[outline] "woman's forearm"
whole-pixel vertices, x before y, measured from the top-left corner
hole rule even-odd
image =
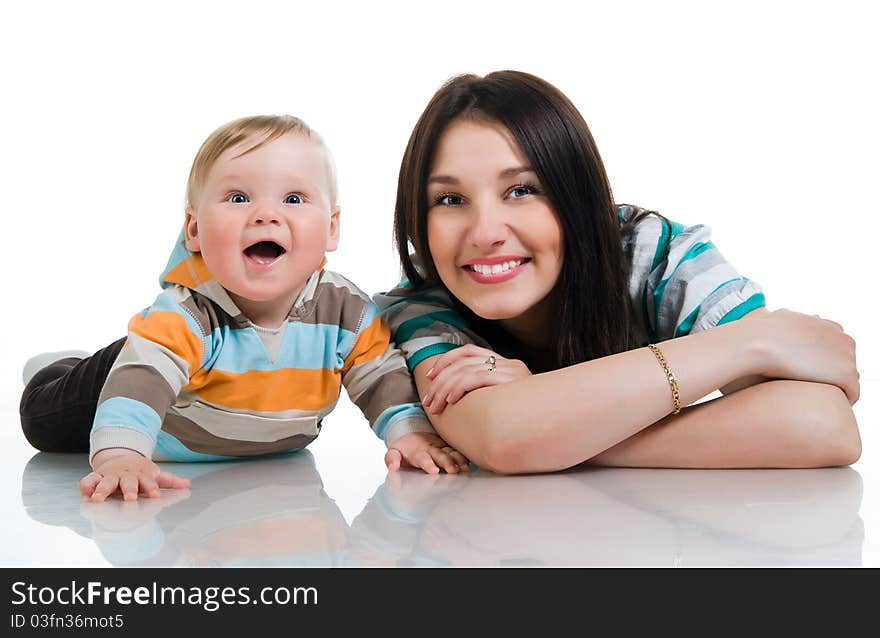
[[[672,408],[671,390],[663,370],[649,349],[641,348],[496,386],[483,388],[473,391],[431,419],[441,436],[480,466],[503,472],[535,472],[559,470],[587,460],[623,441],[669,414]],[[678,381],[682,405],[687,405],[733,381],[763,372],[762,354],[751,335],[750,321],[739,321],[700,333],[663,342],[661,348]],[[416,367],[416,381],[423,396],[429,385],[425,374],[433,363],[430,358]]]
[[[823,467],[852,464],[860,457],[861,443],[855,416],[846,397],[840,389],[832,385],[779,379],[749,387],[739,392],[683,409],[680,415],[667,417],[592,458],[589,463],[604,466],[690,468],[794,468]]]

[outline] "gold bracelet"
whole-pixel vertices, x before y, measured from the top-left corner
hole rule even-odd
[[[648,344],[647,346],[653,353],[662,367],[665,373],[672,393],[673,401],[673,408],[672,415],[677,415],[681,409],[681,405],[680,394],[676,377],[670,368],[664,356],[658,347],[654,344]]]

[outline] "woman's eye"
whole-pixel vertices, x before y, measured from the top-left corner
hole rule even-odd
[[[435,204],[443,206],[457,206],[462,204],[463,200],[460,196],[451,194],[439,194],[434,200]]]
[[[302,204],[302,197],[297,194],[289,194],[284,200],[284,204]]]
[[[530,185],[519,185],[521,186],[516,186],[511,189],[511,196],[516,199],[524,197],[530,194],[534,194],[536,192],[536,188]]]
[[[233,193],[227,196],[227,201],[231,203],[239,204],[249,202],[246,196],[240,193]]]

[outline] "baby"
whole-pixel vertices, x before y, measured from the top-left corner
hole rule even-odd
[[[337,404],[341,383],[389,448],[396,450],[392,470],[402,461],[431,473],[467,469],[466,460],[435,434],[421,407],[410,373],[374,303],[349,280],[324,268],[324,252],[336,250],[339,237],[339,209],[333,160],[320,137],[297,117],[259,116],[239,119],[214,130],[198,151],[188,180],[185,224],[160,281],[164,289],[152,305],[130,320],[128,337],[91,357],[45,361],[26,386],[21,405],[22,428],[33,446],[48,451],[75,451],[90,426],[88,450],[93,471],[79,483],[83,495],[99,502],[119,489],[126,500],[158,496],[160,487],[186,487],[187,481],[161,469],[153,461],[206,461],[289,452],[304,448],[319,435],[322,420]]]

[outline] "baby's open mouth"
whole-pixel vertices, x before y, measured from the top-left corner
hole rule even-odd
[[[263,265],[267,265],[273,262],[286,252],[284,248],[278,244],[272,241],[260,241],[248,247],[244,250],[244,254],[249,258],[258,264]]]

